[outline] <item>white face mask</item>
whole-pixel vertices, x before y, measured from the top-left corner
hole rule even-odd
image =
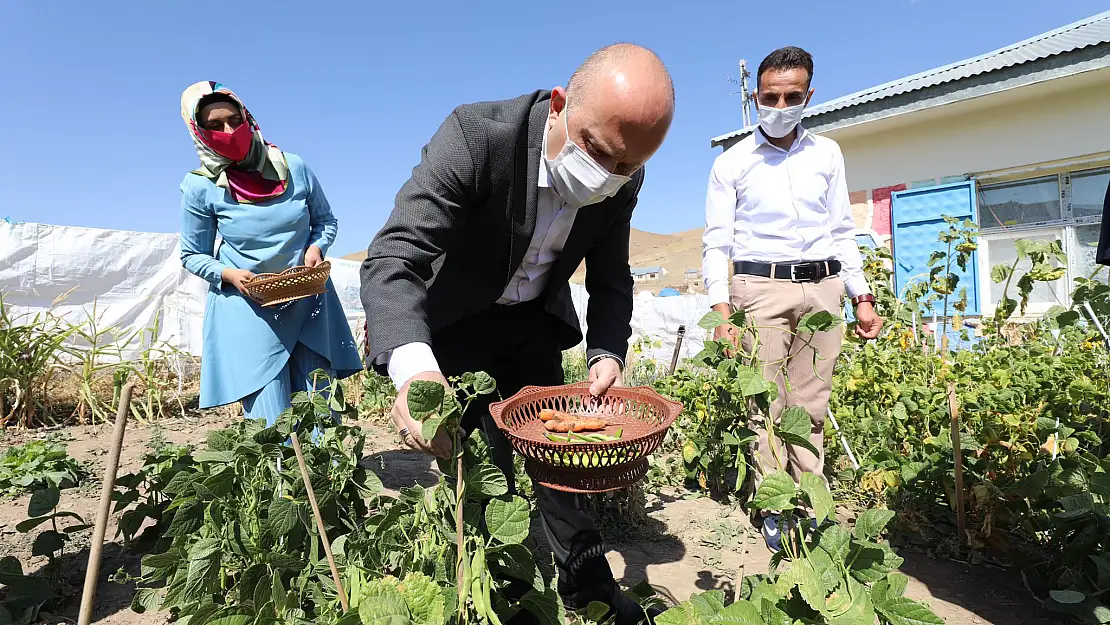
[[[780,109],[758,106],[759,121],[760,126],[768,137],[775,138],[781,138],[789,135],[801,121],[806,103]]]
[[[542,149],[552,185],[561,198],[568,204],[576,208],[597,203],[615,195],[626,182],[630,181],[629,177],[611,173],[595,161],[588,153],[569,138],[569,129],[567,125],[567,114],[565,109],[562,115],[567,138],[558,155],[553,160],[547,157],[547,136],[549,132],[545,134]]]

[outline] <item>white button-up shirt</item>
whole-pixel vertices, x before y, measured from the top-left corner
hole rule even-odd
[[[799,133],[788,151],[776,147],[758,130],[717,157],[711,170],[706,199],[706,223],[703,239],[703,274],[711,305],[730,302],[729,272],[732,261],[746,261],[773,263],[790,263],[836,259],[842,264],[841,274],[848,296],[853,297],[870,292],[862,267],[844,173],[843,155],[837,143],[829,138],[813,135],[799,125]]]
[[[578,209],[568,206],[550,185],[546,162],[541,152],[538,177],[537,218],[534,232],[521,265],[511,279],[497,304],[511,305],[534,300],[544,292],[551,267],[559,257],[570,234]],[[387,368],[389,376],[398,389],[415,374],[428,371],[440,371],[439,366],[429,345],[424,343],[409,343],[381,356],[388,362]]]

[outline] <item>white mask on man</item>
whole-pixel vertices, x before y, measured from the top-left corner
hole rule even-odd
[[[615,195],[631,177],[611,173],[599,164],[582,148],[570,139],[567,121],[568,114],[564,108],[563,115],[566,140],[563,147],[553,160],[547,157],[547,139],[549,132],[545,133],[542,149],[552,185],[561,198],[569,205],[575,208],[597,203]]]
[[[784,108],[774,108],[758,106],[759,122],[761,128],[768,137],[778,139],[789,135],[801,121],[806,103]]]

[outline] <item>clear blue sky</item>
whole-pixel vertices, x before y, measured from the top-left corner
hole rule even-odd
[[[179,181],[198,161],[179,114],[180,91],[197,80],[219,80],[237,91],[258,118],[265,136],[282,148],[302,155],[317,173],[341,224],[335,254],[363,250],[391,210],[393,197],[417,161],[420,149],[453,106],[470,101],[507,98],[563,83],[588,52],[614,41],[631,41],[652,47],[671,68],[677,91],[677,113],[666,143],[651,162],[633,225],[650,231],[669,232],[701,226],[707,172],[717,152],[709,147],[710,138],[741,126],[739,102],[725,76],[737,76],[737,60],[747,58],[752,69],[771,49],[793,43],[814,53],[817,102],[998,48],[1104,10],[1106,0],[861,0],[770,2],[446,2],[423,0],[404,2],[159,1],[53,2],[38,0],[0,1],[0,50],[6,81],[0,101],[0,185],[4,191],[0,219],[174,233],[179,226]]]

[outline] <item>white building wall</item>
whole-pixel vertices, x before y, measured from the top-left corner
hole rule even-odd
[[[1110,68],[902,116],[835,130],[824,133],[838,142],[844,152],[849,190],[866,190],[931,179],[1027,166],[1110,151]]]

